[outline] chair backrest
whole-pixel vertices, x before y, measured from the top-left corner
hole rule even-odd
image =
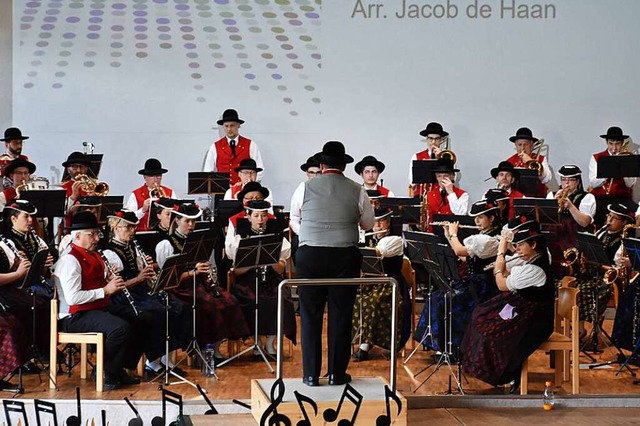
[[[51,337],[55,336],[55,340],[57,343],[58,321],[58,301],[55,297],[51,299],[50,306],[50,321]]]
[[[575,288],[565,287],[561,287],[558,289],[557,310],[557,315],[563,318],[571,318],[573,312],[573,308],[577,306],[577,297],[579,290]]]
[[[564,276],[560,282],[560,287],[570,287],[575,288],[577,284],[577,278],[572,276]]]
[[[404,257],[403,260],[402,270],[401,271],[404,278],[407,282],[410,288],[415,288],[415,271],[412,266],[410,260],[406,257]]]

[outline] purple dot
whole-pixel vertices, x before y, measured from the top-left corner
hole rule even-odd
[[[62,7],[62,3],[60,2],[51,2],[50,4],[49,2],[49,7],[54,8],[58,8]]]
[[[76,34],[71,32],[68,32],[63,34],[63,38],[68,39],[72,39],[76,37]]]
[[[48,16],[43,19],[44,22],[52,23],[57,21],[57,18],[53,16]]]
[[[88,28],[89,31],[100,31],[101,27],[102,26],[96,25],[89,25]]]
[[[293,65],[292,63],[292,67],[295,69],[302,69],[304,68],[302,64],[298,63],[294,63]]]
[[[135,39],[138,40],[145,40],[149,37],[145,34],[139,33],[135,35]]]
[[[193,30],[193,28],[189,26],[183,26],[179,29],[183,32],[192,32]]]
[[[139,49],[144,49],[148,47],[149,46],[145,43],[137,43],[136,42],[135,47]]]
[[[319,15],[316,13],[305,13],[305,16],[310,19],[315,19],[319,18]]]
[[[43,32],[39,34],[39,37],[44,39],[49,38],[50,38],[52,34],[48,32]]]
[[[138,10],[134,12],[134,16],[142,17],[147,16],[147,12],[139,10]]]
[[[66,22],[71,23],[76,23],[80,21],[80,19],[79,17],[71,16],[67,18],[66,17]]]
[[[37,14],[38,11],[34,9],[28,9],[23,12],[28,15],[33,15]]]
[[[112,40],[113,39],[119,40],[123,38],[125,36],[121,33],[113,33],[111,36]]]
[[[57,89],[61,88],[64,86],[60,83],[54,83],[52,86],[52,88]]]
[[[280,41],[284,42],[289,40],[289,38],[287,36],[283,35],[280,35],[276,36],[276,38],[279,42]]]
[[[272,69],[277,69],[277,65],[274,63],[268,63],[266,66],[267,68]]]
[[[51,30],[55,28],[55,26],[51,24],[45,24],[41,26],[42,31],[43,30],[47,30],[45,31]]]
[[[87,36],[88,39],[90,39],[94,40],[99,38],[101,36],[97,33],[88,33]]]
[[[136,18],[135,20],[134,18],[134,23],[139,24],[145,24],[147,23],[147,19],[145,18]]]
[[[134,30],[138,32],[143,32],[147,31],[147,27],[142,25],[138,25],[134,27]]]
[[[293,26],[298,26],[302,25],[302,22],[298,20],[290,20],[289,23]]]
[[[90,10],[90,15],[93,16],[103,16],[104,12],[101,10],[92,10],[91,12]]]
[[[189,6],[184,4],[179,4],[175,6],[176,10],[182,11],[189,10]]]
[[[272,74],[272,78],[278,80],[282,79],[282,76],[279,74]]]
[[[226,67],[227,66],[223,63],[219,63],[219,62],[214,65],[217,68],[221,69]]]
[[[26,7],[31,8],[36,8],[41,6],[41,3],[39,2],[28,2],[26,5]]]
[[[236,21],[232,19],[224,19],[223,22],[226,25],[236,25]]]
[[[166,32],[170,31],[170,27],[166,26],[160,26],[156,29],[158,29],[158,31],[162,32]]]
[[[126,4],[120,3],[116,3],[112,5],[112,8],[117,10],[121,10],[126,8]]]
[[[196,47],[197,46],[193,43],[187,43],[183,46],[187,49],[195,49]]]
[[[199,68],[200,66],[200,64],[195,62],[190,62],[188,66],[191,68],[196,69],[194,68]]]
[[[96,64],[92,61],[87,61],[82,64],[86,67],[92,67]]]
[[[320,60],[321,58],[321,54],[313,53],[315,54],[311,54],[311,57],[314,59]]]
[[[156,21],[157,24],[169,24],[170,20],[166,18],[158,18]]]
[[[117,32],[125,30],[123,29],[125,28],[121,25],[113,25],[111,28],[112,31],[116,31]]]
[[[57,15],[61,12],[58,10],[54,9],[50,9],[45,12],[48,15]]]
[[[32,22],[34,21],[34,17],[32,16],[23,16],[21,19],[21,21],[26,23],[27,22]]]
[[[286,56],[288,57],[286,58],[293,59],[291,60],[296,59],[298,58],[298,55],[294,53],[288,53]]]
[[[90,23],[100,23],[104,20],[102,18],[98,17],[91,17],[89,20]]]
[[[167,0],[154,0],[155,3],[161,4],[165,4],[169,1]]]
[[[230,3],[227,1],[229,0],[215,0],[216,5],[217,4],[221,4],[222,5]]]
[[[239,32],[239,29],[236,27],[227,27],[226,30],[231,33],[235,33]]]
[[[254,74],[248,73],[249,74],[245,74],[245,78],[249,79],[250,80],[254,80],[256,78]]]
[[[111,47],[116,49],[124,47],[122,46],[124,45],[120,42],[113,42],[112,44],[111,42]]]
[[[29,24],[21,24],[21,27],[20,25],[21,30],[27,30],[31,28],[31,25]]]

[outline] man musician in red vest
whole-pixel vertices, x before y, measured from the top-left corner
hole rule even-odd
[[[60,257],[56,265],[55,273],[59,280],[61,300],[69,307],[61,306],[61,330],[65,332],[79,333],[86,332],[101,332],[104,336],[104,346],[105,390],[112,390],[124,385],[140,384],[140,380],[127,374],[123,368],[135,369],[145,346],[148,342],[151,328],[157,326],[148,312],[140,310],[138,316],[129,304],[110,304],[110,296],[124,290],[124,282],[120,276],[111,276],[107,280],[104,261],[96,251],[101,234],[96,216],[88,212],[79,212],[73,218],[71,227],[72,239],[70,252]]]
[[[517,130],[515,135],[508,138],[515,145],[516,153],[509,157],[506,161],[514,165],[516,169],[528,168],[529,164],[533,161],[537,161],[542,168],[539,178],[537,189],[535,194],[527,194],[525,195],[534,196],[540,198],[545,198],[548,191],[546,184],[551,181],[552,175],[547,159],[541,155],[536,156],[533,152],[534,142],[540,142],[538,138],[534,137],[532,131],[526,127],[522,127]]]
[[[251,158],[255,160],[258,168],[264,168],[262,159],[259,148],[255,142],[240,135],[238,130],[244,121],[239,118],[236,110],[232,109],[225,110],[221,119],[216,123],[224,128],[225,135],[211,146],[205,158],[203,171],[210,171],[230,174],[230,185],[233,185],[239,181],[239,177],[233,172],[240,164],[243,159]],[[262,178],[262,174],[260,171],[257,178],[259,182]]]
[[[21,154],[22,152],[23,141],[30,138],[27,136],[23,136],[20,129],[15,127],[5,129],[4,136],[1,140],[5,143],[5,153],[0,156],[0,173],[3,172],[7,165],[12,161],[18,158],[25,160],[29,160],[27,156]]]
[[[434,168],[435,178],[437,182],[427,194],[428,217],[430,222],[435,214],[462,215],[467,215],[469,206],[469,197],[468,193],[454,184],[455,178],[455,173],[460,170],[454,168],[452,161],[447,159],[438,159]]]
[[[503,161],[499,163],[498,167],[491,169],[491,175],[496,181],[496,188],[505,191],[509,199],[508,221],[515,217],[515,212],[514,199],[525,197],[522,193],[512,187],[514,183],[519,179],[519,173],[509,161]]]
[[[413,177],[412,173],[413,165],[413,161],[420,161],[438,158],[441,151],[441,146],[446,140],[449,134],[448,132],[444,131],[442,125],[436,122],[430,122],[425,129],[419,132],[421,136],[425,137],[428,148],[413,155],[410,161],[409,168],[409,182],[412,183]],[[422,195],[421,185],[411,185],[411,190],[414,197]]]
[[[262,171],[262,168],[258,167],[255,160],[251,158],[242,159],[239,166],[234,169],[237,174],[239,181],[231,186],[224,194],[224,200],[233,200],[237,199],[237,195],[244,187],[248,183],[257,181],[258,173]]]
[[[152,202],[161,198],[177,198],[171,188],[162,185],[162,175],[169,171],[163,168],[160,161],[154,158],[149,158],[145,163],[144,168],[138,171],[138,174],[143,175],[145,183],[140,187],[134,190],[128,199],[124,208],[134,212],[139,220],[136,231],[145,231],[149,230],[149,221],[150,207]]]
[[[634,154],[628,147],[623,153],[624,141],[630,137],[624,134],[620,127],[613,126],[608,129],[606,134],[599,136],[606,140],[607,149],[591,156],[589,166],[589,183],[592,189],[590,192],[596,197],[597,205],[596,216],[595,214],[594,221],[598,227],[603,224],[607,213],[607,205],[614,203],[619,203],[626,204],[631,200],[632,196],[633,186],[636,182],[636,177],[618,178],[597,178],[598,159],[607,156],[617,156],[625,153],[630,154]]]
[[[366,156],[354,166],[355,172],[363,178],[363,185],[366,190],[375,190],[379,191],[382,197],[394,197],[394,194],[387,188],[378,183],[379,176],[385,169],[385,164],[375,158],[374,156],[370,155]]]
[[[66,190],[66,203],[65,210],[66,214],[65,219],[65,227],[69,228],[71,221],[71,217],[74,212],[74,206],[77,200],[81,197],[91,195],[82,189],[82,182],[76,181],[76,177],[80,175],[87,175],[89,170],[90,162],[86,155],[80,152],[72,152],[67,159],[62,165],[66,170],[70,178],[61,184],[61,188]]]

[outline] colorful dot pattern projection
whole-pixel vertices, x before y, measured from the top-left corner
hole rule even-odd
[[[126,78],[126,71],[153,57],[157,60],[177,61],[185,73],[174,77],[188,79],[191,83],[195,102],[207,102],[205,87],[215,90],[215,85],[224,84],[224,78],[234,78],[242,81],[248,96],[261,90],[275,90],[291,116],[299,116],[296,105],[322,103],[316,85],[321,67],[319,44],[321,0],[88,0],[32,1],[26,0],[17,23],[20,47],[30,57],[21,84],[26,89],[46,89],[63,90],[65,86],[75,84],[70,65],[79,66],[87,73],[98,73],[110,69]]]

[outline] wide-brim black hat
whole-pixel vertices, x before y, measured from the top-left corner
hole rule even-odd
[[[558,174],[562,177],[577,177],[581,175],[582,173],[581,169],[576,165],[564,165],[558,170]]]
[[[608,211],[615,214],[620,216],[630,223],[635,223],[635,212],[627,206],[623,204],[619,203],[614,203],[607,206]]]
[[[222,125],[226,122],[236,122],[240,124],[242,124],[246,121],[240,119],[236,110],[234,109],[228,109],[224,111],[221,119],[217,121],[217,125]]]
[[[239,172],[241,170],[250,170],[254,171],[259,172],[263,170],[262,168],[257,167],[257,164],[255,160],[251,158],[246,158],[248,159],[244,159],[240,162],[238,167],[234,168],[234,172]]]
[[[532,213],[528,214],[521,214],[508,221],[507,228],[512,231],[525,228],[532,226],[537,223]]]
[[[85,154],[75,151],[77,152],[72,152],[68,157],[66,161],[62,163],[62,167],[67,167],[73,164],[81,164],[86,166],[90,166],[90,161],[86,156]]]
[[[373,200],[377,199],[382,198],[382,193],[378,190],[373,190],[367,189],[366,192],[369,199]]]
[[[186,202],[181,204],[178,206],[174,206],[173,213],[178,216],[188,219],[197,219],[202,215],[202,211],[197,204],[190,202]]]
[[[306,163],[302,164],[300,167],[301,170],[305,172],[311,167],[320,167],[320,165],[318,161],[314,159],[314,156],[312,156],[307,159]]]
[[[419,132],[421,136],[425,137],[430,134],[437,134],[441,136],[442,137],[448,136],[450,134],[448,132],[444,131],[442,126],[440,123],[434,122],[429,122],[425,129]]]
[[[264,187],[258,182],[249,182],[245,184],[241,191],[238,192],[237,197],[238,200],[242,201],[244,197],[247,193],[258,191],[263,195],[263,198],[267,198],[270,193],[268,189]]]
[[[156,200],[153,202],[154,206],[155,206],[162,209],[168,209],[173,210],[174,208],[178,208],[180,204],[180,201],[176,199],[168,198],[164,197],[166,198],[160,198]]]
[[[129,210],[121,209],[107,216],[107,218],[117,218],[131,225],[138,225],[139,221],[135,213]]]
[[[472,204],[471,209],[468,215],[472,217],[478,216],[482,214],[485,214],[493,210],[498,210],[498,205],[494,201],[488,200],[481,200]]]
[[[377,208],[374,210],[374,214],[375,220],[379,220],[385,218],[390,217],[393,212],[391,209],[387,208]]]
[[[37,207],[27,200],[16,199],[10,201],[5,207],[5,209],[9,209],[18,211],[26,213],[30,215],[33,215],[37,213]]]
[[[102,203],[102,198],[104,197],[96,196],[80,196],[76,201],[74,204],[75,207],[97,207],[101,205]]]
[[[321,163],[321,164],[334,165],[348,164],[353,162],[355,160],[350,155],[346,154],[345,147],[341,142],[337,141],[329,141],[324,144],[322,151],[314,155],[314,159]]]
[[[515,143],[516,141],[520,139],[524,139],[529,140],[535,142],[539,140],[538,138],[534,137],[532,132],[529,128],[525,127],[522,127],[517,130],[515,135],[510,137],[509,139],[510,141]]]
[[[519,180],[520,175],[519,171],[509,162],[507,161],[503,161],[499,163],[498,167],[491,169],[491,175],[493,179],[497,178],[498,174],[501,172],[505,171],[511,173],[515,180]]]
[[[544,234],[541,232],[539,224],[535,221],[531,226],[524,227],[515,232],[512,243],[515,245],[516,244],[528,241],[539,238],[544,238]]]
[[[431,169],[435,173],[451,173],[458,172],[459,169],[454,168],[454,164],[452,160],[444,158],[441,158],[436,160],[435,166]]]
[[[385,168],[385,164],[378,160],[373,156],[368,155],[364,157],[361,161],[357,162],[354,167],[356,173],[359,175],[363,172],[364,168],[368,166],[372,166],[377,169],[378,173],[382,173]]]
[[[265,200],[250,200],[245,206],[246,210],[257,211],[268,211],[271,207],[271,203]]]
[[[161,162],[157,159],[151,158],[145,161],[144,168],[138,171],[138,174],[143,175],[149,176],[160,175],[168,172],[168,170],[163,168]]]
[[[74,216],[73,215],[70,229],[71,231],[91,229],[98,229],[99,225],[97,217],[93,213],[85,211],[76,213]]]
[[[616,126],[613,126],[608,129],[606,134],[602,135],[599,136],[602,138],[608,140],[624,140],[628,138],[629,137],[628,135],[624,135],[622,130],[621,128]]]
[[[20,167],[24,167],[28,168],[30,174],[33,174],[36,170],[36,165],[25,159],[21,158],[17,158],[9,163],[4,170],[3,176],[9,176],[15,169]]]
[[[26,140],[30,138],[27,136],[23,136],[21,130],[18,128],[14,127],[10,127],[5,130],[4,134],[4,138],[0,139],[1,141],[5,141],[5,142],[13,140]]]
[[[504,201],[510,199],[509,195],[506,190],[498,188],[492,188],[488,190],[487,190],[484,195],[484,199],[488,201],[495,202]]]

